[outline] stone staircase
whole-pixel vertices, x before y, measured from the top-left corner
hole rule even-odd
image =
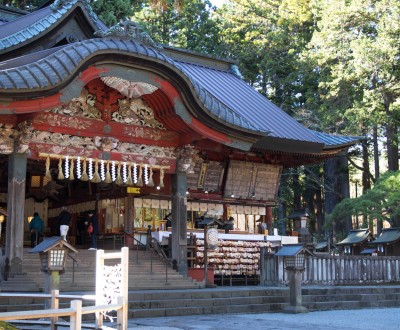
[[[155,252],[140,250],[139,251],[129,250],[129,290],[137,290],[198,289],[201,285],[189,277],[184,276],[171,268],[169,264],[159,258]],[[78,250],[78,254],[72,253],[67,259],[64,273],[60,275],[60,292],[83,291],[95,291],[96,251],[88,250]],[[0,283],[0,287],[1,291],[18,291],[10,288],[14,282],[19,291],[34,291],[35,285],[37,291],[43,291],[45,283],[45,274],[40,271],[40,261],[38,255],[28,253],[29,249],[24,250],[23,271],[20,282],[17,282],[12,279]],[[29,283],[30,290],[25,290],[25,283]],[[106,261],[106,265],[112,263],[112,261]]]
[[[147,251],[130,251],[129,273],[129,318],[211,314],[275,312],[282,312],[289,304],[289,287],[241,286],[206,288],[200,288],[200,284],[175,272],[155,255]],[[355,309],[377,307],[400,307],[400,286],[394,285],[383,285],[381,286],[303,286],[302,291],[303,306],[311,311],[339,309]],[[68,258],[65,274],[61,274],[61,292],[74,292],[78,294],[85,292],[94,292],[95,274],[95,251],[81,250],[74,257],[78,263],[74,265],[73,259]],[[13,279],[9,279],[9,283],[15,280],[14,292],[27,292],[29,287],[33,291],[43,289],[44,275],[40,270],[39,256],[26,253],[24,260],[25,278],[18,276]],[[2,298],[0,300],[0,312],[22,310],[43,309],[43,299],[25,298]],[[0,286],[4,292],[5,285],[3,281]],[[85,301],[85,305],[93,304]]]
[[[129,299],[129,318],[154,317],[189,315],[238,313],[283,312],[289,304],[289,287],[251,287],[220,287],[212,289],[192,290],[177,290],[158,292],[130,292]],[[360,286],[354,287],[350,286],[342,287],[309,287],[305,286],[302,290],[303,306],[311,311],[339,309],[356,309],[378,307],[400,307],[400,286],[376,286],[372,287]]]

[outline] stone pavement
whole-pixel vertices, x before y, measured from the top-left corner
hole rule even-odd
[[[400,329],[400,307],[398,308],[384,308],[353,310],[338,310],[314,312],[299,314],[271,313],[249,314],[204,315],[192,316],[166,317],[131,319],[129,321],[129,329],[142,330],[226,330],[260,330],[294,330],[396,330]]]

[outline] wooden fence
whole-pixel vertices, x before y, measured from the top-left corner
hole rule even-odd
[[[302,283],[306,285],[341,285],[393,283],[400,283],[400,257],[368,256],[351,256],[311,255],[306,255],[305,271],[302,274]],[[276,257],[272,254],[268,254],[263,250],[261,255],[260,276],[260,283],[263,285],[286,285],[288,281],[282,257]]]
[[[0,321],[12,321],[23,320],[23,323],[28,323],[27,320],[34,319],[36,320],[31,325],[49,325],[51,329],[57,329],[57,325],[66,326],[73,330],[79,330],[83,327],[82,320],[82,315],[99,313],[116,310],[117,312],[117,319],[121,321],[118,324],[118,329],[127,329],[127,320],[124,320],[124,316],[126,312],[126,306],[124,303],[124,297],[118,297],[118,302],[115,304],[96,306],[88,306],[82,307],[82,300],[95,300],[95,298],[75,295],[60,295],[58,290],[53,290],[51,294],[32,293],[26,294],[0,293],[0,297],[7,298],[20,297],[34,298],[51,299],[51,309],[39,310],[30,310],[0,313]],[[60,299],[75,299],[70,301],[70,308],[58,309]],[[57,321],[59,317],[69,317],[70,321],[66,323]],[[37,319],[48,319],[49,321],[42,321]]]
[[[78,330],[82,328],[82,315],[87,314],[95,314],[95,329],[101,329],[103,325],[103,313],[111,311],[117,311],[117,330],[127,330],[128,318],[128,289],[129,251],[128,247],[123,247],[120,252],[106,253],[102,250],[97,250],[96,255],[96,295],[91,297],[68,295],[59,295],[59,290],[52,290],[52,294],[25,294],[24,297],[33,297],[38,298],[51,299],[51,309],[41,310],[0,313],[0,320],[6,321],[13,320],[22,320],[46,318],[50,320],[50,328],[55,330],[59,324],[58,317],[65,316],[70,318],[69,328]],[[59,309],[59,299],[73,299],[70,304],[70,308]],[[96,305],[92,306],[82,307],[82,300],[95,300]],[[120,259],[120,263],[109,265],[105,265],[105,260]],[[15,294],[0,293],[0,297],[13,297]],[[18,294],[16,295],[20,297],[24,295]]]

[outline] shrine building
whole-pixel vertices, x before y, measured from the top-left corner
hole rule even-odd
[[[34,212],[38,212],[44,221],[48,235],[57,235],[57,217],[64,205],[72,215],[73,221],[70,227],[71,243],[77,230],[76,223],[79,216],[93,210],[98,214],[101,234],[123,233],[127,244],[148,228],[161,232],[170,230],[172,255],[181,273],[187,272],[187,234],[201,215],[221,219],[233,218],[236,232],[254,232],[257,219],[270,225],[272,221],[272,206],[276,205],[280,177],[283,169],[323,161],[338,154],[357,142],[354,138],[328,135],[307,129],[247,84],[242,78],[234,62],[157,44],[133,22],[125,22],[109,28],[102,23],[86,1],[80,0],[55,1],[49,6],[30,12],[0,7],[0,20],[0,204],[7,215],[2,238],[13,272],[19,272],[29,221]],[[167,228],[165,218],[171,212],[172,228]]]

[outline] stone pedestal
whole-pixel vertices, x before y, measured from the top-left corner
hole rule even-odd
[[[301,288],[302,278],[302,273],[305,269],[287,269],[289,281],[290,291],[290,305],[284,309],[284,312],[289,313],[304,313],[308,312],[308,309],[302,306],[302,295]]]

